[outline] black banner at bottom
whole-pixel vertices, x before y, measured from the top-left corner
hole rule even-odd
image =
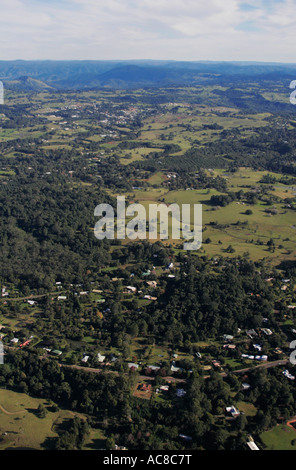
[[[242,451],[132,451],[128,450],[100,451],[34,451],[28,450],[30,457],[30,462],[38,463],[39,458],[41,464],[46,458],[46,462],[55,464],[60,457],[62,459],[67,458],[67,464],[71,465],[73,459],[73,464],[83,466],[90,464],[96,469],[108,468],[115,466],[129,468],[146,468],[161,467],[188,468],[193,465],[200,468],[204,466],[205,461],[207,466],[214,464],[223,465],[223,463],[228,464],[230,459],[238,457],[245,462],[254,462],[258,463],[263,456],[262,452]],[[22,452],[12,450],[15,464],[18,458],[23,459]],[[265,462],[272,453],[268,452],[264,452],[264,458]]]

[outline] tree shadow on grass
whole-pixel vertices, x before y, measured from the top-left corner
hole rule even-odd
[[[39,414],[37,409],[33,408],[26,408],[26,410],[27,412],[32,414],[37,417],[39,417]]]
[[[87,448],[93,450],[104,450],[105,448],[105,446],[106,440],[102,439],[92,439],[92,442],[87,444]]]
[[[44,442],[40,444],[40,447],[45,450],[55,450],[56,448],[56,443],[58,438],[56,437],[47,437],[44,441]]]

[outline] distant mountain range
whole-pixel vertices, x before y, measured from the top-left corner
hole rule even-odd
[[[10,80],[4,80],[4,82],[7,88],[18,91],[18,90],[27,91],[36,91],[38,92],[43,91],[54,90],[54,88],[43,81],[29,77],[30,76],[23,76],[16,79]]]
[[[8,89],[31,91],[44,91],[52,89],[62,90],[69,89],[73,90],[102,88],[117,89],[130,89],[134,88],[201,84],[206,82],[221,83],[231,80],[243,81],[252,78],[261,79],[284,78],[292,80],[296,78],[296,64],[245,62],[215,62],[207,61],[195,62],[139,60],[140,61],[19,61],[0,61],[0,78]]]

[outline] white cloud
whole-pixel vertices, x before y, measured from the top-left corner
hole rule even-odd
[[[210,60],[245,60],[294,61],[295,11],[295,0],[270,1],[262,0],[116,0],[63,0],[59,1],[33,0],[0,0],[0,59],[128,59],[152,58],[159,59]]]

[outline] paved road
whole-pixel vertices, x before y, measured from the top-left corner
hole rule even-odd
[[[279,366],[284,366],[291,361],[287,360],[276,360],[278,361],[267,362],[261,363],[255,366],[252,366],[247,368],[236,370],[231,371],[227,373],[223,371],[220,375],[223,377],[225,377],[230,374],[228,373],[239,374],[243,374],[255,369],[260,368],[271,368]],[[208,376],[204,376],[204,378],[209,378],[210,376],[209,374]]]
[[[270,368],[279,366],[283,366],[287,365],[290,361],[288,360],[278,360],[270,362],[266,362],[258,364],[258,365],[242,369],[231,371],[231,373],[238,374],[242,374],[258,368]],[[102,368],[98,368],[86,367],[78,365],[70,365],[58,363],[60,367],[66,367],[85,371],[86,372],[99,373],[103,372],[108,373],[112,373],[116,375],[120,375],[118,371],[113,371],[106,369]],[[185,383],[187,379],[174,378],[176,377],[169,376],[165,377],[161,377],[167,382],[180,383]],[[150,380],[154,381],[155,377],[151,376],[141,375],[139,377],[140,380]],[[10,346],[4,345],[4,348],[16,350],[16,348]],[[225,377],[230,373],[222,372],[220,375],[223,377]],[[208,376],[204,376],[204,378],[210,378],[209,374]],[[46,359],[43,355],[40,359]],[[22,350],[20,347],[18,350]]]
[[[61,367],[65,367],[72,368],[85,371],[86,372],[100,373],[103,372],[108,373],[112,373],[116,375],[120,375],[118,371],[114,371],[102,368],[97,368],[87,367],[76,365],[68,365],[59,363],[60,368]],[[182,383],[186,382],[186,379],[182,379],[169,376],[165,377],[161,377],[167,382],[171,382]],[[153,376],[139,375],[139,379],[144,381],[145,380],[149,380],[153,381],[156,379]]]
[[[254,366],[238,370],[233,371],[233,373],[238,374],[244,373],[257,368],[271,368],[273,367],[287,365],[285,364],[289,363],[289,360],[278,360],[270,362],[266,362],[256,365],[258,366]]]
[[[24,297],[15,297],[17,298],[6,297],[0,298],[0,301],[4,302],[11,301],[18,301],[27,300],[49,296],[62,295],[60,294],[67,292],[65,291],[57,291],[59,292],[54,292],[43,294],[38,294],[34,295],[32,294],[28,296]]]

